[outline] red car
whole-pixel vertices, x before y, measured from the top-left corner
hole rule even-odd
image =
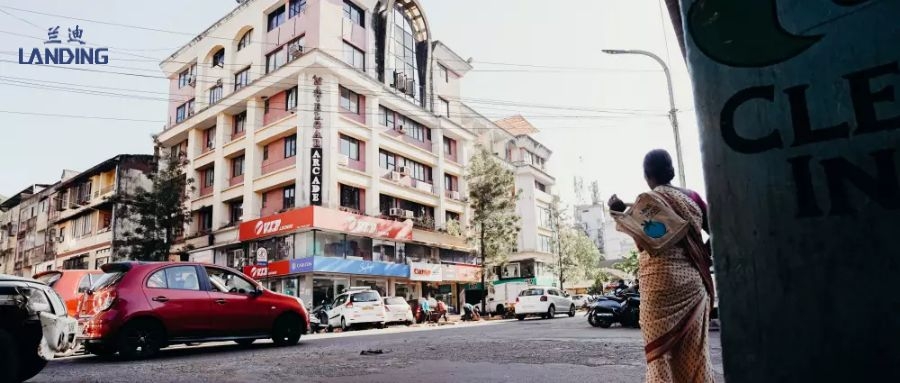
[[[104,274],[85,295],[80,310],[80,317],[85,319],[81,338],[87,352],[97,355],[111,355],[117,352],[124,359],[151,357],[167,345],[231,340],[246,346],[258,339],[271,338],[276,345],[293,345],[308,331],[309,317],[301,299],[267,290],[247,276],[232,269],[208,264],[169,262],[125,262],[102,265]]]
[[[64,301],[69,315],[77,318],[78,314],[78,306],[84,292],[90,289],[94,281],[98,279],[103,272],[99,270],[51,270],[36,274],[32,278],[45,283],[55,290],[60,295]]]

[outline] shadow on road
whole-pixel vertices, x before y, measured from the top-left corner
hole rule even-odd
[[[302,340],[298,345],[283,347],[277,346],[272,343],[263,343],[253,344],[249,346],[243,346],[235,344],[213,344],[190,346],[175,346],[163,349],[153,358],[138,360],[139,362],[144,361],[163,361],[171,359],[177,359],[192,356],[212,356],[251,351],[261,351],[290,348],[298,348],[303,349],[305,345]],[[73,358],[67,358],[68,362],[80,364],[119,363],[123,364],[132,363],[135,361],[126,360],[113,356],[108,356],[104,357],[92,355],[85,355],[85,356]]]

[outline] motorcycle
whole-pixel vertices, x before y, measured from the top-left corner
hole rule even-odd
[[[639,321],[640,294],[622,294],[619,296],[602,296],[590,305],[586,314],[589,323],[594,327],[608,328],[615,323],[619,323],[624,327],[640,328]]]

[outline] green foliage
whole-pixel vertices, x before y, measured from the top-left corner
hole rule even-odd
[[[558,197],[554,197],[553,201],[550,206],[550,218],[555,234],[552,243],[553,250],[557,252],[557,262],[549,266],[558,277],[563,286],[569,281],[580,281],[592,278],[598,269],[598,264],[603,258],[599,250],[594,243],[583,231],[576,228],[571,224],[569,216],[565,213],[566,208],[562,206]]]
[[[185,175],[184,168],[188,163],[183,156],[161,156],[165,151],[154,137],[156,149],[151,173],[147,176],[152,182],[152,187],[148,189],[139,187],[131,193],[121,192],[109,199],[114,205],[117,220],[125,220],[115,225],[123,229],[114,242],[117,257],[133,260],[148,261],[165,261],[174,252],[183,252],[191,249],[185,245],[175,250],[174,245],[185,224],[191,222],[191,212],[187,204],[189,192],[194,191],[193,180]]]
[[[473,223],[476,227],[477,231],[471,241],[480,249],[482,245],[480,241],[483,235],[485,265],[489,271],[494,266],[505,264],[509,254],[515,251],[519,226],[519,217],[515,211],[517,196],[513,171],[505,166],[490,152],[483,147],[479,146],[471,160],[465,177],[468,183],[469,191],[469,201],[473,211]]]
[[[639,266],[638,259],[638,253],[635,251],[631,251],[622,261],[613,265],[613,268],[620,270],[630,275],[636,275]]]

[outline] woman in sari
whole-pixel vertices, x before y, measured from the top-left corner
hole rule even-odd
[[[641,284],[640,324],[645,343],[645,352],[647,363],[646,382],[714,382],[708,347],[709,315],[714,295],[710,271],[711,261],[708,247],[702,241],[701,230],[707,230],[706,205],[696,192],[675,187],[670,184],[675,175],[670,155],[665,150],[653,150],[646,155],[643,163],[645,176],[648,186],[659,195],[675,212],[689,223],[689,231],[679,243],[652,255],[640,248],[638,276]],[[613,194],[608,203],[611,210],[622,212],[626,210],[626,204]]]

